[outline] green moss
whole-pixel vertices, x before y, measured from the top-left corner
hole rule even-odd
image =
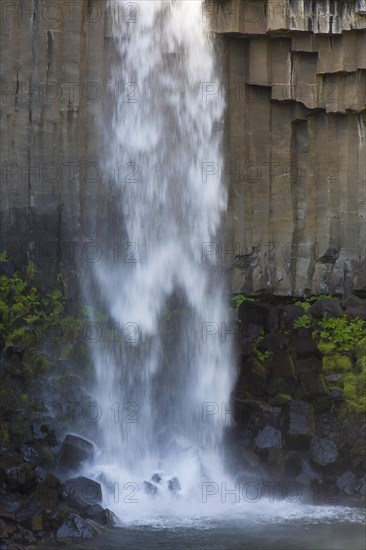
[[[366,371],[366,357],[360,357],[356,362],[356,369],[360,371]]]
[[[231,299],[235,302],[235,307],[238,311],[241,304],[246,301],[250,301],[252,302],[256,301],[256,299],[251,297],[248,297],[242,294],[240,294],[235,296]]]
[[[352,361],[348,356],[335,353],[337,354],[325,355],[322,361],[323,371],[327,374],[334,372],[342,373],[352,371],[353,367]]]
[[[366,336],[363,338],[357,343],[355,351],[356,355],[356,358],[359,359],[363,357],[366,357]]]
[[[8,427],[6,422],[5,421],[1,421],[3,422],[0,422],[0,444],[3,445],[8,445],[10,440]]]
[[[336,347],[334,343],[330,342],[327,342],[321,341],[317,343],[317,346],[320,352],[324,355],[330,354],[336,350]]]
[[[51,365],[48,359],[43,355],[37,355],[33,358],[32,362],[33,372],[38,375],[41,374],[45,374],[49,370]]]
[[[312,319],[310,315],[306,314],[302,316],[295,320],[294,324],[294,328],[296,329],[305,328],[310,328],[312,321]]]
[[[273,397],[269,400],[269,404],[273,406],[280,406],[284,405],[292,399],[291,395],[285,394],[279,394]]]

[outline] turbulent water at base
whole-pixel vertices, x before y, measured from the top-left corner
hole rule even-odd
[[[104,134],[108,153],[107,166],[119,164],[122,176],[113,183],[114,208],[120,212],[120,225],[112,228],[113,240],[128,243],[125,261],[97,263],[94,275],[102,301],[107,306],[111,319],[122,329],[119,343],[92,346],[97,382],[96,395],[103,411],[98,438],[100,453],[94,473],[99,470],[111,485],[118,484],[119,490],[129,482],[133,484],[124,497],[159,469],[162,477],[160,492],[166,495],[168,509],[174,502],[167,488],[170,477],[178,476],[182,496],[201,491],[201,480],[221,476],[223,431],[230,417],[218,413],[219,409],[228,408],[233,378],[233,365],[230,341],[223,342],[218,334],[205,336],[227,322],[228,302],[222,269],[209,244],[218,238],[222,216],[226,207],[226,192],[217,169],[221,162],[224,106],[220,99],[206,101],[202,93],[205,83],[216,82],[214,47],[203,21],[201,1],[154,1],[134,2],[137,7],[128,24],[125,17],[113,17],[116,55],[112,68],[111,86],[117,84],[124,91],[116,104],[112,123]],[[126,14],[124,3],[113,3],[113,14]]]

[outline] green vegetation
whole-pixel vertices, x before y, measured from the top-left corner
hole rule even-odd
[[[269,351],[267,351],[261,352],[260,350],[256,349],[255,352],[256,357],[258,361],[262,364],[273,355],[273,353]]]
[[[47,326],[59,319],[63,309],[63,302],[61,293],[57,290],[49,293],[40,290],[32,284],[35,274],[35,268],[31,265],[26,268],[24,277],[17,270],[12,276],[4,275],[0,275],[0,332],[5,340],[5,347],[12,345],[18,345],[25,348],[28,348],[42,337]]]
[[[356,347],[366,335],[366,324],[362,319],[343,316],[328,318],[324,315],[323,319],[318,322],[320,328],[313,332],[313,338],[319,342],[323,342],[333,344],[338,351],[350,351],[355,350]]]
[[[294,327],[295,329],[306,328],[310,328],[312,321],[312,319],[310,315],[309,314],[305,314],[303,315],[294,321]]]
[[[235,302],[235,306],[236,310],[239,310],[239,308],[242,303],[246,301],[250,301],[252,302],[256,301],[256,299],[251,297],[246,296],[242,294],[240,294],[235,296],[231,299]]]

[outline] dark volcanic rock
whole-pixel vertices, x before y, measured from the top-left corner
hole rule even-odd
[[[321,299],[316,302],[311,306],[309,311],[313,316],[317,318],[322,318],[324,314],[328,317],[334,317],[342,315],[343,311],[340,302],[338,298],[332,298],[330,299]]]
[[[282,447],[282,435],[280,430],[271,426],[265,426],[263,430],[259,433],[255,439],[256,446],[260,449],[265,449],[274,448],[278,449]]]
[[[315,435],[315,426],[314,409],[312,405],[304,401],[296,401],[294,400],[289,402],[286,408],[286,440],[290,446],[295,448],[299,447],[302,448],[308,446],[311,438]]]
[[[102,501],[102,491],[101,486],[98,482],[82,476],[66,480],[63,495],[68,505],[77,509],[83,509],[91,505],[99,503]]]
[[[158,490],[157,486],[152,483],[145,481],[143,482],[143,486],[145,493],[150,495],[151,496],[155,496],[158,494]]]
[[[310,446],[310,456],[313,461],[320,465],[324,466],[335,462],[338,456],[338,451],[336,446],[334,442],[326,439],[320,438],[312,438]]]
[[[61,446],[58,456],[58,466],[65,469],[72,470],[78,469],[83,462],[87,462],[92,460],[94,455],[94,445],[90,442],[78,436],[68,434],[65,438]]]
[[[239,320],[244,323],[252,323],[261,327],[267,332],[275,332],[284,325],[284,316],[283,309],[278,307],[267,304],[249,301],[245,301],[239,306],[238,316]]]
[[[171,493],[176,494],[181,490],[181,488],[179,480],[177,477],[174,477],[168,480],[168,489]]]
[[[101,525],[91,520],[82,518],[76,514],[72,513],[69,513],[62,525],[58,529],[56,534],[58,538],[93,538],[98,535],[102,533],[104,529]]]
[[[300,358],[317,357],[322,360],[322,354],[317,347],[312,337],[312,330],[308,329],[299,329],[298,333],[293,336],[293,343],[297,357]]]

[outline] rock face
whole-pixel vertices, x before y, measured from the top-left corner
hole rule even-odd
[[[364,289],[366,284],[365,162],[366,14],[364,0],[330,2],[297,0],[226,0],[221,2],[207,1],[202,8],[203,24],[223,36],[225,55],[221,56],[226,82],[203,83],[202,101],[226,101],[228,107],[225,132],[226,160],[222,166],[217,166],[230,189],[225,242],[218,245],[224,263],[232,270],[233,290],[255,292],[265,289],[278,294],[300,294]],[[93,257],[110,253],[106,241],[107,221],[113,214],[113,199],[109,187],[110,173],[104,165],[100,114],[107,118],[117,100],[129,101],[129,90],[121,83],[109,83],[109,66],[114,53],[113,7],[104,0],[53,1],[51,10],[46,1],[26,2],[17,1],[1,3],[2,116],[1,121],[1,245],[8,250],[10,260],[20,265],[32,259],[45,278],[51,279],[60,271],[81,275]],[[126,10],[119,14],[127,24],[131,23],[126,2]]]
[[[230,189],[230,203],[227,218],[227,241],[221,244],[222,260],[233,271],[232,282],[234,291],[253,292],[265,290],[278,294],[296,294],[358,290],[366,288],[366,211],[365,192],[366,170],[366,127],[365,104],[366,76],[366,10],[362,0],[347,2],[307,2],[303,0],[274,0],[247,2],[243,0],[229,0],[220,3],[207,2],[204,20],[224,38],[226,81],[202,90],[206,102],[222,100],[227,102],[226,159],[224,165],[218,168]]]

